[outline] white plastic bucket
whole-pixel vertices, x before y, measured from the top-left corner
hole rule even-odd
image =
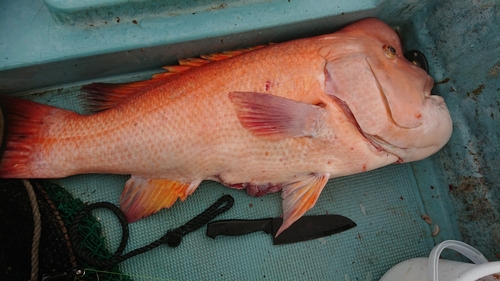
[[[399,263],[387,272],[381,279],[381,281],[394,281],[398,280],[415,281],[474,281],[478,280],[485,281],[498,281],[499,279],[491,275],[496,274],[500,274],[500,262],[489,262],[478,250],[467,244],[459,241],[451,240],[447,240],[434,247],[428,258],[415,258]],[[457,251],[472,261],[475,264],[439,259],[440,253],[446,248]]]

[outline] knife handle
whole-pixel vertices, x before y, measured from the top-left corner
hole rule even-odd
[[[256,220],[222,220],[208,223],[207,228],[206,235],[214,239],[218,235],[235,236],[247,234],[258,231],[263,231],[267,233],[271,233],[271,219],[260,219]]]

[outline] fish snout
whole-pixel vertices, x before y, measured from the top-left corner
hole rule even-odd
[[[428,96],[428,98],[432,99],[435,103],[440,109],[447,109],[447,106],[444,99],[440,96],[434,95],[430,95],[432,96]]]
[[[403,156],[398,155],[407,162],[420,160],[429,156],[437,152],[447,143],[451,136],[453,129],[453,123],[444,99],[440,96],[435,95],[426,96],[426,109],[424,110],[426,119],[422,125],[412,134],[413,138],[413,144],[410,150],[404,152]]]

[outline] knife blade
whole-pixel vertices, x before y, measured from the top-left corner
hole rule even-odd
[[[250,220],[235,219],[225,220],[221,220],[208,223],[207,228],[206,235],[214,239],[219,235],[232,236],[244,235],[258,231],[263,231],[273,236],[273,244],[277,245],[293,243],[315,239],[346,231],[357,225],[349,218],[339,215],[317,215],[315,216],[303,216],[277,237],[275,237],[278,230],[283,222],[283,218],[270,218]]]

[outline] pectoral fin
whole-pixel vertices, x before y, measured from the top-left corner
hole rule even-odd
[[[315,205],[318,198],[331,175],[328,173],[315,173],[310,175],[304,176],[296,180],[286,184],[282,191],[283,205],[283,223],[276,235],[277,236],[301,217],[310,209]]]
[[[197,187],[201,181],[196,181],[189,183],[183,183],[162,179],[146,179],[141,177],[133,176],[127,181],[120,200],[120,207],[128,221],[132,222],[153,214],[164,208],[169,208],[176,202],[178,198],[183,202]]]
[[[229,94],[229,98],[235,106],[236,112],[241,125],[257,136],[273,140],[277,140],[285,138],[304,137],[316,137],[326,116],[326,111],[321,107],[284,98],[268,94],[252,92],[233,92]]]

